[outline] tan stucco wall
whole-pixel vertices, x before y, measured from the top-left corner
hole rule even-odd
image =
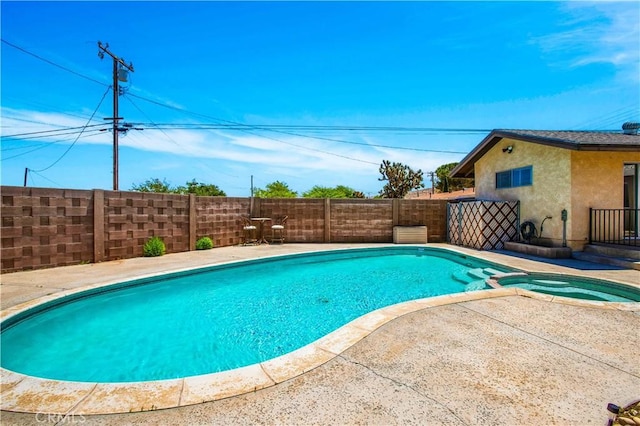
[[[603,208],[620,209],[624,207],[624,174],[623,170],[624,164],[635,163],[640,163],[640,152],[571,151],[571,167],[573,178],[572,209],[573,218],[571,232],[577,241],[581,237],[584,243],[588,242],[589,208]]]
[[[540,225],[546,216],[553,216],[544,222],[542,237],[551,239],[552,245],[561,246],[563,225],[560,212],[565,208],[568,213],[566,236],[568,246],[575,250],[581,250],[588,239],[588,207],[596,207],[623,208],[623,164],[628,163],[640,162],[640,152],[575,151],[544,145],[509,139],[503,139],[475,163],[476,198],[491,200],[520,200],[520,220],[533,222],[540,233]],[[495,172],[533,165],[533,184],[529,186],[496,190],[495,185]],[[513,152],[509,154],[501,151],[509,145],[513,146]]]

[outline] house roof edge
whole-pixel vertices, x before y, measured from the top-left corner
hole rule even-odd
[[[474,163],[501,140],[506,138],[572,150],[585,151],[636,151],[640,145],[640,136],[634,135],[613,134],[609,132],[548,131],[522,130],[494,129],[469,153],[461,161],[448,175],[453,178],[463,178],[474,177]]]

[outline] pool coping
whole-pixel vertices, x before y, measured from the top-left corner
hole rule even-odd
[[[484,299],[513,296],[518,296],[578,306],[627,311],[640,311],[640,303],[605,302],[580,300],[543,294],[523,289],[502,287],[489,290],[481,290],[409,301],[385,307],[368,313],[348,323],[331,333],[295,351],[261,363],[222,372],[176,379],[141,382],[111,383],[96,383],[50,380],[25,375],[0,368],[1,398],[0,409],[8,411],[68,415],[90,415],[123,413],[155,410],[179,407],[214,401],[257,391],[297,377],[320,366],[333,359],[379,328],[397,318],[423,309]],[[2,321],[36,306],[75,294],[123,282],[119,280],[85,286],[34,299],[3,310],[0,315]],[[449,247],[437,247],[442,250],[486,260]],[[160,272],[138,276],[135,281],[166,274]],[[176,273],[192,271],[203,267],[194,267],[172,271]],[[240,260],[216,264],[227,265],[246,261]],[[268,256],[259,259],[282,257],[286,255]],[[517,272],[494,276],[521,274]],[[338,250],[352,250],[352,247]]]

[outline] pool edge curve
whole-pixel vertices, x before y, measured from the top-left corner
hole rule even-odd
[[[257,391],[300,376],[330,361],[384,325],[404,315],[424,309],[476,300],[512,296],[520,296],[552,302],[599,308],[629,311],[640,311],[640,303],[601,302],[580,300],[542,294],[523,289],[502,287],[492,289],[432,297],[404,302],[378,309],[359,317],[317,340],[292,352],[260,363],[221,372],[175,379],[139,382],[111,383],[99,383],[64,381],[38,378],[0,368],[1,397],[0,410],[38,414],[83,415],[94,415],[149,411],[179,407],[214,401]],[[5,309],[0,312],[0,322],[37,306],[78,293],[119,283],[110,281],[104,283],[94,284],[41,297]],[[439,247],[439,249],[461,254],[469,255],[454,249]],[[151,278],[165,273],[143,275],[137,279]],[[199,268],[186,268],[174,272],[190,271]],[[245,262],[241,260],[226,263]]]

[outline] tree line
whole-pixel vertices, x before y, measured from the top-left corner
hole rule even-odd
[[[419,169],[415,171],[408,166],[398,162],[382,161],[379,170],[381,177],[377,179],[386,183],[376,197],[383,198],[402,198],[412,190],[424,188],[424,179],[423,172]],[[193,194],[201,196],[226,196],[225,192],[216,185],[198,182],[194,179],[188,182],[183,186],[172,187],[166,180],[152,178],[140,184],[133,184],[131,191],[182,194]],[[474,186],[473,179],[450,178],[449,173],[459,163],[448,163],[438,167],[435,172],[436,181],[434,187],[440,192],[451,192]],[[300,195],[304,198],[366,198],[363,193],[347,186],[341,185],[330,187],[317,185]],[[256,188],[253,195],[260,198],[298,198],[298,193],[288,187],[285,182],[275,181],[268,184],[263,188]]]

